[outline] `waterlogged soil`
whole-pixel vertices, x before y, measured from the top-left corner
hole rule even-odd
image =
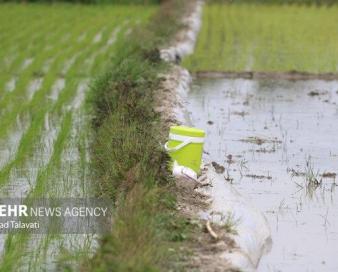
[[[204,157],[206,161],[212,162],[218,173],[224,177],[224,183],[231,183],[242,194],[251,199],[266,217],[271,229],[273,244],[271,251],[261,259],[258,271],[338,271],[338,200],[336,176],[338,169],[338,81],[309,80],[295,81],[280,79],[201,79],[196,79],[189,95],[187,108],[192,125],[206,130],[207,134]]]

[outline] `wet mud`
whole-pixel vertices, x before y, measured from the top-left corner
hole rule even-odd
[[[211,78],[220,79],[228,78],[235,79],[239,78],[260,80],[264,79],[268,80],[270,79],[281,80],[285,79],[286,80],[317,80],[315,79],[322,80],[338,80],[338,73],[313,73],[296,71],[282,72],[267,72],[245,71],[236,72],[232,71],[225,72],[221,71],[200,71],[195,73],[194,72],[194,77],[198,78],[202,78],[211,79]]]
[[[192,125],[206,130],[207,136],[205,147],[204,160],[211,162],[217,173],[224,178],[224,184],[231,184],[243,195],[252,201],[264,214],[267,219],[271,229],[273,244],[270,253],[261,259],[258,271],[338,271],[338,262],[336,256],[338,249],[338,196],[336,191],[338,183],[336,180],[338,160],[338,80],[326,81],[318,79],[296,80],[289,80],[282,78],[269,79],[265,78],[248,79],[242,78],[196,78],[192,87],[192,91],[188,94],[187,107]],[[218,191],[223,189],[218,185]]]

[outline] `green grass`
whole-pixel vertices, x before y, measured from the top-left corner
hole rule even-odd
[[[89,173],[88,149],[91,138],[90,120],[88,116],[91,106],[84,103],[86,94],[79,93],[79,86],[100,74],[105,70],[113,57],[119,54],[118,50],[128,30],[138,24],[144,25],[157,8],[156,6],[88,6],[64,4],[43,5],[39,4],[0,4],[0,37],[1,41],[0,54],[0,151],[12,151],[11,156],[0,168],[0,196],[15,197],[21,189],[28,185],[30,190],[23,192],[23,197],[86,197],[96,194],[92,186],[92,177]],[[33,271],[55,268],[55,262],[63,258],[64,252],[70,251],[77,262],[80,257],[88,257],[92,249],[85,237],[74,248],[68,244],[78,237],[67,235],[47,235],[36,237],[27,233],[7,235],[0,265],[0,271],[16,271],[21,269]],[[43,79],[41,86],[30,96],[26,90],[33,79]],[[60,79],[65,80],[65,86],[53,99],[51,98],[53,85]],[[21,130],[22,134],[16,148],[9,149],[11,139],[16,132]],[[12,78],[16,78],[15,88],[10,93],[5,87]],[[24,68],[22,63],[31,58],[31,64]],[[18,123],[24,123],[23,129]],[[48,69],[44,66],[49,62]]]
[[[170,67],[159,58],[158,48],[167,42],[180,27],[177,19],[181,16],[183,9],[182,1],[174,1],[164,3],[156,16],[145,29],[137,29],[130,38],[128,44],[120,44],[119,55],[114,58],[110,69],[96,81],[91,92],[90,102],[95,105],[93,124],[95,132],[92,148],[92,158],[97,179],[97,193],[111,198],[115,204],[114,225],[111,233],[102,239],[100,248],[93,259],[84,261],[83,271],[165,271],[173,269],[171,259],[177,257],[175,253],[179,244],[175,242],[184,240],[187,226],[186,220],[178,217],[175,208],[175,198],[170,191],[175,187],[166,168],[168,157],[160,145],[164,129],[159,117],[153,110],[154,96],[160,85],[159,74],[166,72]]]
[[[183,61],[183,65],[194,72],[201,71],[296,71],[318,73],[337,72],[338,62],[338,29],[336,25],[338,17],[338,6],[292,5],[267,5],[242,3],[244,4],[209,4],[204,7],[203,16],[203,23],[194,54]]]

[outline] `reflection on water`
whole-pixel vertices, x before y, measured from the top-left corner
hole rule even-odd
[[[206,130],[207,135],[205,160],[219,163],[225,167],[224,182],[231,182],[243,194],[251,198],[268,219],[272,233],[273,247],[270,253],[261,260],[259,271],[338,271],[338,200],[336,176],[338,169],[338,81],[327,82],[318,80],[304,81],[231,79],[196,79],[189,95],[187,106],[192,124]]]

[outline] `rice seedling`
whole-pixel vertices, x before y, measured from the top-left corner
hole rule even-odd
[[[338,5],[327,6],[305,5],[283,5],[273,4],[263,5],[252,2],[251,3],[231,4],[212,3],[205,6],[203,13],[203,22],[194,54],[184,60],[183,64],[193,72],[200,71],[295,71],[318,73],[337,72],[338,57],[337,38],[337,30],[335,26],[336,16],[338,9]]]
[[[322,180],[320,179],[319,172],[314,170],[314,166],[310,156],[306,159],[305,175],[305,179],[308,187],[309,186],[317,187],[321,184]]]
[[[230,234],[237,235],[238,233],[236,229],[236,228],[239,223],[239,219],[234,219],[234,216],[230,214],[227,217],[226,221],[223,226],[225,228],[226,232]]]
[[[12,197],[19,195],[26,198],[39,197],[86,197],[94,195],[94,191],[90,190],[88,150],[90,121],[88,119],[89,106],[84,103],[89,82],[108,65],[112,56],[118,54],[115,44],[124,38],[124,33],[138,23],[144,24],[157,8],[150,6],[89,6],[58,4],[52,6],[36,4],[32,5],[0,4],[0,35],[1,39],[0,60],[0,138],[3,142],[19,129],[18,119],[26,124],[16,148],[11,149],[13,153],[0,169],[0,195]],[[67,235],[43,235],[38,238],[28,233],[7,234],[0,264],[0,271],[15,271],[21,269],[36,270],[44,266],[44,270],[55,269],[55,263],[62,255],[62,250],[71,251],[75,255],[85,255],[91,253],[93,249],[86,236],[78,237]],[[14,77],[15,82],[9,92],[5,87]],[[77,154],[64,162],[68,152],[72,154]],[[74,241],[73,245],[66,246],[68,241]],[[19,20],[12,20],[13,16]]]

